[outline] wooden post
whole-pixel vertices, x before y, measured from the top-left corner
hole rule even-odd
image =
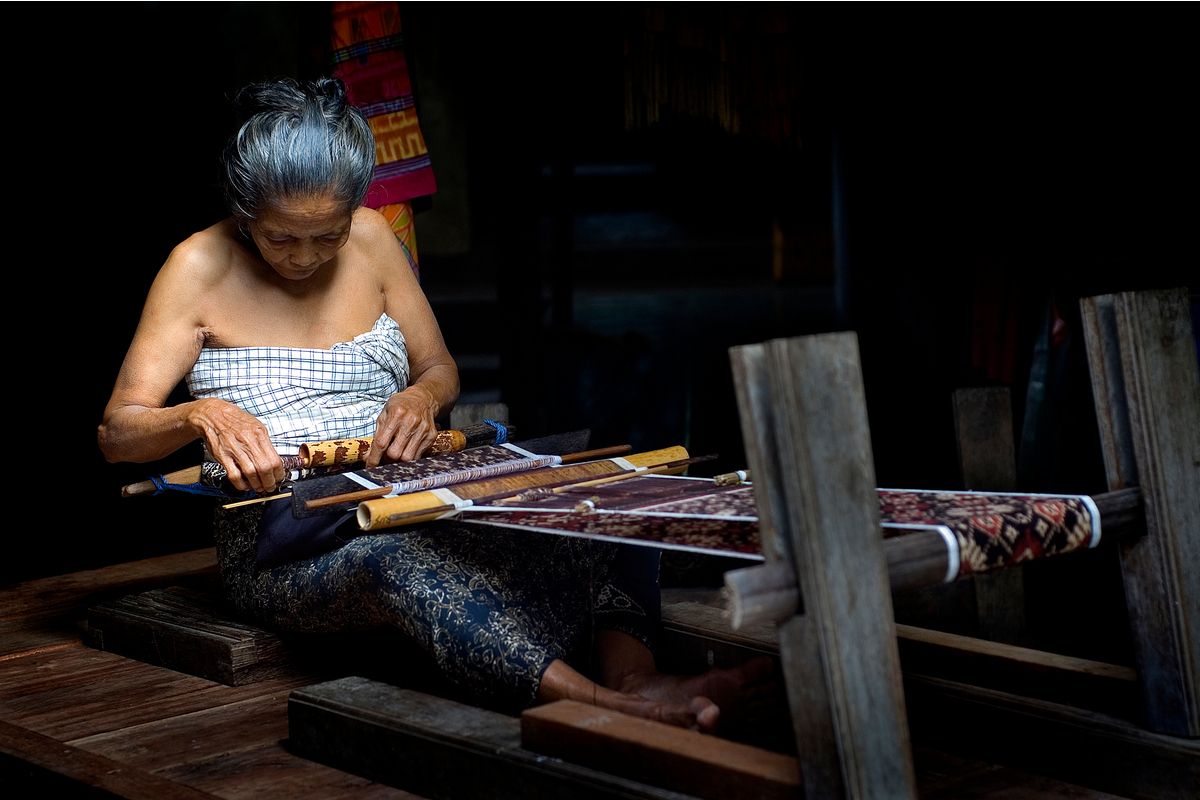
[[[980,491],[1015,491],[1017,487],[1016,462],[1010,389],[1004,386],[959,389],[953,393],[954,422],[964,489]],[[1024,572],[1020,568],[973,575],[980,635],[991,641],[1017,645],[1027,645],[1024,597]]]
[[[774,528],[765,550],[776,559],[789,544],[804,612],[780,626],[780,648],[807,797],[916,797],[887,572],[883,552],[871,448],[856,336],[851,332],[789,339],[731,351],[749,463],[761,492],[759,515]]]
[[[1186,289],[1116,294],[1082,299],[1081,304],[1096,409],[1110,491],[1139,485],[1145,509],[1146,536],[1121,544],[1121,565],[1140,680],[1145,698],[1148,723],[1152,730],[1184,737],[1200,737],[1200,380]]]
[[[837,745],[834,740],[834,724],[814,618],[803,614],[803,598],[801,592],[799,613],[778,625],[782,669],[806,798],[813,799],[846,797]],[[766,345],[758,344],[731,348],[730,357],[748,465],[754,478],[756,502],[764,554],[767,562],[784,565],[794,572],[789,523],[780,471],[766,349]]]

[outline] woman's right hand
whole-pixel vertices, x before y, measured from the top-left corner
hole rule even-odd
[[[188,420],[206,444],[209,454],[225,467],[229,481],[241,491],[251,489],[258,493],[272,492],[287,474],[280,457],[272,444],[266,427],[257,419],[233,404],[217,399],[196,401],[188,416]]]

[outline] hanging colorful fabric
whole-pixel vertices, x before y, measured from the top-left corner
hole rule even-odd
[[[383,213],[397,237],[415,274],[419,273],[411,199],[436,193],[436,187],[430,157],[417,118],[413,91],[406,60],[398,4],[389,2],[342,2],[334,4],[332,12],[333,75],[345,82],[350,100],[367,118],[376,142],[376,163],[373,182],[368,192],[366,205]]]

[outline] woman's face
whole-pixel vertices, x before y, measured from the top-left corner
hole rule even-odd
[[[249,231],[262,256],[279,275],[289,280],[303,280],[311,276],[324,264],[330,261],[347,241],[351,227],[351,215],[345,211],[345,203],[327,197],[283,200],[269,207],[256,219],[249,222]]]

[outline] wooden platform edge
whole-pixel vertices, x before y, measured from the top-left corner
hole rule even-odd
[[[292,691],[288,704],[289,750],[305,758],[434,800],[477,796],[491,800],[538,800],[568,796],[582,800],[609,800],[639,798],[646,800],[687,800],[693,796],[651,786],[525,750],[520,745],[520,720],[510,716],[353,676]]]
[[[0,720],[0,783],[8,797],[74,795],[68,790],[85,786],[129,800],[212,800],[213,795],[175,783],[161,777],[89,752]]]

